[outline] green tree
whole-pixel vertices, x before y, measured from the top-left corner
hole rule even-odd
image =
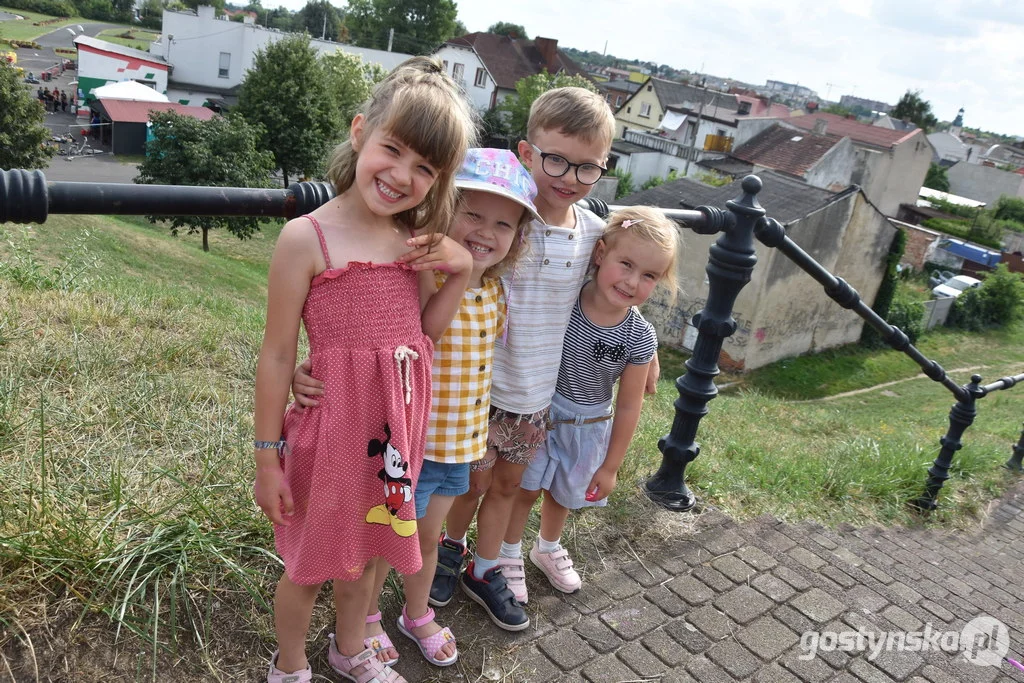
[[[325,156],[331,144],[338,136],[342,124],[334,100],[336,95],[328,87],[324,64],[310,44],[309,36],[289,36],[256,53],[252,66],[240,88],[238,110],[250,123],[259,125],[263,130],[261,146],[273,153],[276,165],[282,171],[286,188],[291,174],[311,176],[320,173]]]
[[[455,35],[457,20],[457,7],[454,0],[349,0],[345,22],[354,45],[380,49],[386,48],[390,30],[394,29],[393,51],[415,54],[430,54],[442,43]]]
[[[520,139],[525,139],[530,108],[535,100],[543,93],[554,88],[572,86],[585,88],[597,93],[596,87],[590,80],[582,76],[562,73],[553,76],[545,71],[538,74],[520,79],[515,85],[516,93],[508,97],[498,106],[499,110],[507,114],[507,121],[510,134]]]
[[[337,9],[326,0],[308,0],[307,4],[298,13],[298,20],[303,28],[314,38],[322,38],[332,41],[338,41],[342,36],[343,27],[342,20]]]
[[[204,121],[172,112],[155,112],[150,115],[153,138],[147,145],[147,157],[140,167],[135,183],[227,187],[270,187],[270,170],[274,165],[273,156],[259,148],[260,131],[239,116],[219,117]],[[211,229],[224,228],[243,240],[259,230],[258,218],[250,217],[178,216],[171,220],[171,230],[174,235],[183,227],[190,233],[202,232],[203,251],[209,251],[208,233]],[[150,217],[153,222],[161,219]]]
[[[822,110],[823,112],[845,117],[852,113],[851,110],[838,104],[833,104],[828,107]]]
[[[930,102],[921,98],[921,91],[912,91],[908,90],[899,100],[889,115],[894,118],[912,122],[927,132],[937,125],[938,121],[932,112]]]
[[[950,187],[947,173],[947,169],[937,164],[932,163],[929,168],[926,174],[923,185],[928,188],[944,192],[948,192]]]
[[[617,178],[617,185],[615,194],[615,198],[618,199],[634,193],[634,184],[632,175],[630,172],[617,169],[608,170],[607,176]]]
[[[283,6],[280,6],[276,9],[270,10],[263,16],[263,20],[266,26],[270,28],[275,28],[284,31],[289,31],[296,30],[299,17]],[[301,30],[301,26],[297,28]]]
[[[1010,272],[1006,264],[1000,263],[995,270],[987,273],[979,288],[968,289],[955,300],[947,322],[948,325],[974,331],[1011,325],[1024,318],[1024,280],[1022,274]]]
[[[1004,195],[999,199],[993,212],[994,219],[1011,221],[1022,225],[1017,231],[1024,231],[1024,199],[1006,196]]]
[[[525,29],[522,25],[506,22],[499,21],[492,25],[487,30],[488,33],[507,36],[511,38],[530,39]]]
[[[50,131],[42,124],[45,116],[42,104],[33,96],[35,91],[29,91],[22,85],[19,72],[5,60],[0,60],[0,169],[12,169],[16,168],[33,169],[44,167],[52,156],[54,150],[43,145],[50,136]]]
[[[341,133],[345,132],[345,126],[351,121],[360,105],[369,98],[374,85],[382,80],[387,75],[387,71],[377,63],[363,62],[361,56],[339,51],[321,56],[327,86],[326,90],[331,94],[331,101],[336,110],[337,119],[341,125]]]

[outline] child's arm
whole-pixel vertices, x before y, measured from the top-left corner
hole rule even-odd
[[[257,367],[254,426],[256,440],[276,442],[281,439],[283,418],[296,357],[299,325],[303,306],[317,263],[308,221],[297,219],[288,223],[281,232],[271,260],[268,283],[268,300],[266,329]],[[288,517],[294,508],[291,493],[284,479],[276,449],[260,449],[255,452],[256,468],[255,495],[257,503],[272,522],[283,525],[289,524]]]
[[[604,462],[595,474],[587,489],[587,500],[601,500],[608,496],[616,485],[617,473],[624,460],[628,446],[636,430],[639,420],[650,362],[641,365],[627,363],[620,380],[608,450]]]
[[[646,381],[645,393],[650,394],[655,394],[657,389],[657,383],[660,377],[660,361],[656,352],[649,365],[650,365]]]
[[[466,249],[447,236],[425,234],[409,239],[408,244],[414,249],[398,258],[398,262],[406,262],[415,270],[420,271],[420,284],[422,311],[421,316],[423,332],[436,342],[443,336],[460,307],[463,295],[469,283],[473,264],[472,257]],[[436,269],[450,274],[439,290],[435,286],[433,273]]]

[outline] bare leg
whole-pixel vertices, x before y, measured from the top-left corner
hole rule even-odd
[[[305,650],[305,642],[308,632],[314,603],[322,584],[310,585],[301,585],[293,583],[286,574],[281,577],[276,589],[274,605],[275,630],[277,635],[279,652],[277,660],[277,668],[283,672],[290,673],[304,669],[308,667]]]
[[[533,491],[521,489],[515,498],[507,529],[503,540],[509,544],[521,543],[532,507],[541,494],[540,490]]]
[[[379,599],[391,567],[383,558],[377,558],[370,563],[374,565],[374,581],[367,616],[375,615],[380,610]],[[383,634],[384,629],[380,621],[365,624],[364,639]],[[392,660],[399,656],[398,651],[393,647],[378,652],[378,659],[383,662]]]
[[[366,649],[363,642],[365,629],[364,623],[368,608],[372,599],[372,593],[375,580],[375,559],[367,564],[361,577],[353,581],[337,580],[333,581],[336,612],[336,642],[339,652],[347,657],[352,657]]]
[[[526,466],[511,463],[499,457],[493,469],[492,483],[484,497],[477,515],[478,532],[476,554],[483,558],[494,559],[498,557],[502,541],[509,526],[510,516],[520,490],[519,485]]]
[[[541,508],[541,514],[540,535],[544,540],[553,542],[559,540],[563,532],[570,510],[560,505],[548,491],[545,491]]]
[[[420,571],[409,575],[403,575],[406,599],[406,612],[410,619],[417,619],[425,615],[429,608],[428,599],[437,564],[437,540],[441,531],[442,523],[456,498],[436,495],[431,496],[425,516],[417,520],[419,541],[423,565]],[[436,622],[432,621],[419,627],[410,629],[413,634],[419,638],[426,638],[440,631],[441,627]],[[438,659],[446,659],[456,653],[456,643],[448,642],[434,655]]]
[[[465,538],[473,519],[476,515],[481,498],[490,486],[493,469],[481,471],[471,471],[470,478],[470,489],[467,493],[455,498],[445,520],[446,533],[451,538]]]

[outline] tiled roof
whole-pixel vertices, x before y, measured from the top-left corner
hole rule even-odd
[[[703,99],[705,106],[713,106],[730,110],[734,112],[738,109],[738,102],[735,95],[698,87],[658,78],[651,77],[648,83],[652,84],[662,106],[675,105],[699,107]]]
[[[815,113],[799,116],[793,116],[785,120],[787,123],[801,128],[805,130],[813,130],[818,120],[825,120],[827,124],[826,135],[840,137],[849,137],[855,142],[889,149],[918,133],[920,129],[912,131],[898,131],[861,123],[855,120],[829,113]]]
[[[733,157],[761,166],[801,177],[842,140],[833,136],[819,135],[789,128],[776,124],[765,130],[732,151]]]
[[[533,40],[515,39],[506,36],[480,32],[475,32],[447,41],[451,45],[474,48],[498,87],[505,89],[514,89],[517,82],[523,78],[537,74],[546,69],[550,73],[565,72],[570,75],[579,75],[586,76],[586,72],[558,48],[555,54],[556,68],[552,69],[545,61]]]
[[[149,121],[149,112],[154,111],[162,112],[171,111],[202,120],[208,120],[214,117],[216,113],[205,107],[183,105],[176,103],[164,103],[106,99],[100,100],[100,102],[112,122],[131,122],[140,123]]]
[[[763,189],[757,196],[759,202],[767,210],[767,215],[787,224],[800,219],[834,201],[850,190],[838,194],[811,186],[800,180],[770,171],[765,171],[758,174],[763,182]],[[683,177],[679,180],[668,182],[656,187],[633,194],[616,201],[620,205],[648,205],[662,208],[693,209],[702,204],[724,208],[726,201],[742,196],[741,178],[723,187],[712,187]]]
[[[791,109],[781,104],[772,102],[765,98],[742,95],[736,95],[737,100],[741,102],[747,102],[751,104],[751,110],[748,116],[755,117],[762,117],[785,118],[791,116]]]

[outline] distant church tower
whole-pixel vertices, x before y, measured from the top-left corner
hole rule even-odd
[[[948,132],[959,139],[963,123],[964,109],[960,108],[957,115],[953,121]]]

